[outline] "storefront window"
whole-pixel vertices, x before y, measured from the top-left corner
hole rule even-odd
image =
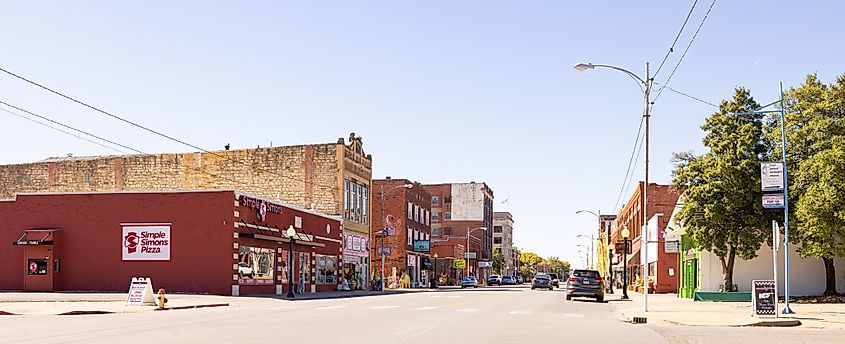
[[[298,293],[306,293],[305,288],[306,284],[311,282],[311,262],[308,253],[299,253],[299,270]]]
[[[316,255],[317,261],[317,284],[337,284],[337,278],[336,274],[338,262],[337,258],[338,257],[334,256]]]
[[[47,271],[48,265],[47,259],[28,259],[28,263],[27,270],[28,275],[47,275]]]
[[[239,250],[238,270],[239,284],[246,285],[273,285],[274,271],[275,266],[274,264],[275,256],[273,249],[265,248],[260,248],[240,245]]]

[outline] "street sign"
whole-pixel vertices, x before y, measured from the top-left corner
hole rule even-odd
[[[616,243],[615,244],[614,251],[616,255],[623,255],[624,251],[623,250],[625,245],[624,242],[618,242]],[[632,246],[630,241],[629,240],[627,247],[627,254],[631,254],[632,252]]]
[[[759,316],[772,316],[777,317],[777,292],[775,287],[776,285],[774,280],[753,280],[752,302],[753,304],[754,315]]]
[[[761,183],[762,191],[780,191],[784,189],[783,166],[782,162],[763,162],[761,165]]]
[[[461,259],[459,260],[454,260],[453,263],[453,267],[458,269],[462,269],[466,268],[466,261]]]
[[[473,259],[477,258],[476,257],[476,252],[468,252],[464,254],[464,258]]]
[[[680,251],[680,242],[678,241],[665,241],[664,246],[664,252],[667,253],[679,253]]]
[[[379,248],[379,252],[381,256],[389,256],[391,253],[391,247],[387,246],[380,246]]]
[[[492,261],[479,261],[478,263],[478,267],[481,268],[486,268],[484,267],[491,268],[492,268]]]
[[[785,208],[785,195],[781,193],[779,194],[764,194],[762,197],[762,204],[764,208]]]
[[[413,240],[413,251],[416,252],[429,252],[430,250],[430,240]]]

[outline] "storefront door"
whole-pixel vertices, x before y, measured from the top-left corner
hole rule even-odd
[[[53,245],[27,245],[25,249],[25,258],[22,263],[24,271],[24,291],[53,291]]]

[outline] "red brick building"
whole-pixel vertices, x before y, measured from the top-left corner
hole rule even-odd
[[[640,182],[629,200],[617,215],[612,227],[612,241],[622,246],[623,240],[621,233],[625,227],[630,231],[629,242],[631,246],[631,252],[628,256],[628,285],[634,284],[642,275],[642,267],[644,263],[642,252],[643,230],[644,218],[648,218],[650,227],[648,255],[649,278],[653,280],[654,291],[658,293],[672,293],[677,292],[679,281],[679,253],[671,253],[671,246],[667,253],[666,243],[663,236],[674,208],[681,193],[670,185],[660,185],[650,182],[648,192],[648,214],[643,213],[643,182]],[[623,265],[621,251],[615,257],[615,269],[621,272]]]
[[[341,218],[311,211],[229,190],[225,191],[134,192],[96,193],[18,194],[12,199],[0,200],[0,218],[4,219],[0,232],[0,290],[49,291],[101,291],[126,292],[132,277],[151,277],[155,288],[164,288],[168,291],[230,295],[287,293],[288,287],[289,239],[285,231],[292,225],[297,233],[294,241],[293,278],[296,291],[308,293],[336,290],[341,280],[338,270],[341,248]]]
[[[371,257],[373,269],[377,276],[381,274],[381,257],[378,252],[385,252],[384,271],[389,287],[396,287],[397,281],[405,272],[409,275],[412,287],[421,287],[429,285],[433,267],[430,254],[431,234],[431,195],[418,183],[413,183],[406,179],[393,179],[389,177],[385,179],[373,180],[372,184],[375,198],[370,212],[374,215],[372,222],[373,230]],[[390,228],[385,232],[380,230],[385,228]]]
[[[464,258],[464,251],[476,256],[466,260],[466,268],[451,270],[453,280],[458,280],[465,275],[473,275],[484,281],[492,272],[493,224],[493,191],[484,183],[473,183],[431,184],[422,186],[431,194],[432,220],[432,247],[439,257],[453,257],[459,260]],[[470,242],[467,248],[467,238]]]

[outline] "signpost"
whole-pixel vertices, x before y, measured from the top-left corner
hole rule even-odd
[[[762,204],[764,208],[770,208],[779,209],[785,207],[785,195],[782,193],[775,194],[764,194],[762,197]]]
[[[454,260],[453,263],[453,267],[457,269],[462,269],[466,268],[466,261],[462,259],[458,259],[460,260]]]
[[[464,258],[473,259],[477,258],[476,257],[476,252],[467,252],[464,254]]]
[[[784,189],[783,166],[782,162],[761,162],[761,183],[762,191],[781,191]]]
[[[754,315],[759,316],[770,316],[777,317],[777,298],[776,281],[772,280],[754,280],[753,282],[752,302]]]

